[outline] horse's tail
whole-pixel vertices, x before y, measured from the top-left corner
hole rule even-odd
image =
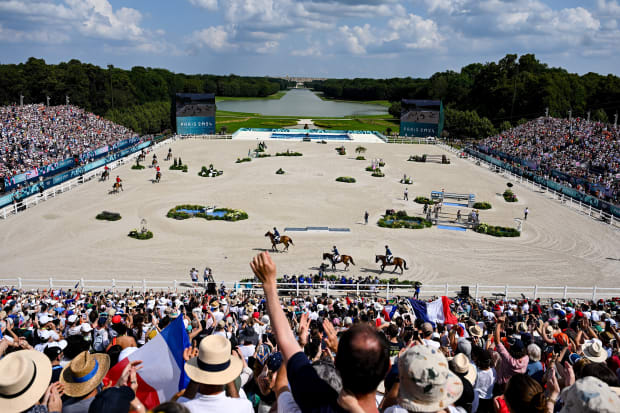
[[[354,257],[350,256],[351,263],[354,265],[356,265],[353,260],[353,258]]]
[[[289,242],[292,243],[290,244],[294,246],[295,244],[293,242],[292,238],[289,237]]]
[[[408,270],[409,268],[407,266],[405,259],[402,259],[404,267],[404,269]]]

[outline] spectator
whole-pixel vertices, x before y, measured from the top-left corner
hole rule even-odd
[[[87,412],[96,395],[103,390],[102,381],[108,371],[110,363],[108,354],[90,354],[87,350],[76,356],[62,371],[60,377],[60,383],[62,383],[64,388],[64,394],[69,397],[63,404],[63,413],[70,413]]]

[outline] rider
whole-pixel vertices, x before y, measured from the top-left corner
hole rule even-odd
[[[116,179],[116,183],[120,186],[120,185],[122,181],[118,175],[117,175]]]
[[[340,258],[340,255],[338,251],[336,246],[334,245],[332,250],[334,262],[336,263],[339,262]]]
[[[274,242],[276,243],[280,242],[280,234],[275,226],[274,228],[273,226],[274,236]]]
[[[172,156],[172,151],[170,147],[168,153],[168,158],[171,158]]]
[[[388,245],[385,245],[386,253],[385,251],[386,258],[386,262],[391,265],[393,257],[391,250],[390,250]]]

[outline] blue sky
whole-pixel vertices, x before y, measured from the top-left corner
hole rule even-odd
[[[252,75],[336,77],[427,77],[436,71],[457,70],[468,63],[496,61],[508,53],[534,53],[543,62],[582,74],[589,72],[620,74],[620,54],[613,52],[620,42],[620,0],[594,0],[581,2],[570,0],[230,0],[0,0],[0,63],[21,63],[31,56],[40,57],[51,63],[75,59],[103,66],[110,64],[127,69],[136,65],[167,68],[176,72]]]

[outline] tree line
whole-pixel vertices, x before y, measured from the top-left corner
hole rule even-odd
[[[134,67],[130,70],[120,69],[110,65],[105,68],[75,60],[60,63],[56,65],[48,64],[42,59],[31,57],[25,63],[0,65],[0,105],[19,104],[21,95],[25,103],[46,103],[48,95],[51,105],[65,104],[65,96],[69,97],[70,103],[119,123],[142,134],[163,132],[172,128],[170,110],[174,93],[213,93],[220,96],[266,97],[290,86],[288,81],[283,79],[263,77],[220,76],[199,74],[189,75],[156,68]]]
[[[324,93],[325,97],[348,100],[387,100],[393,103],[389,112],[395,117],[400,117],[400,102],[402,98],[417,99],[442,99],[446,110],[446,129],[453,135],[467,137],[482,137],[543,115],[547,109],[550,116],[567,118],[569,109],[574,117],[587,117],[589,111],[591,119],[607,122],[613,120],[620,107],[620,78],[614,75],[604,75],[589,73],[581,76],[559,68],[551,68],[537,60],[534,54],[524,54],[519,57],[515,54],[508,54],[497,62],[475,63],[465,66],[458,72],[453,71],[437,72],[428,79],[414,78],[371,79],[331,79],[311,82],[306,85]]]

